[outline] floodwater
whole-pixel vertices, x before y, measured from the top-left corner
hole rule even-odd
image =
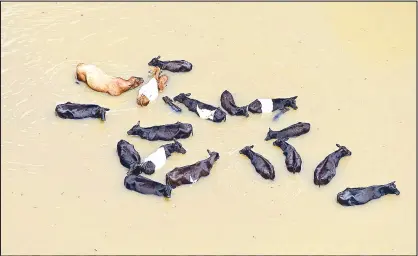
[[[91,3],[1,3],[1,254],[381,254],[416,254],[416,99],[415,3]],[[143,158],[166,142],[150,142],[125,134],[139,119],[143,127],[180,121],[194,124],[194,136],[181,141],[188,152],[184,155],[172,155],[164,168],[151,176],[162,183],[166,173],[176,166],[188,165],[207,157],[207,149],[219,152],[220,158],[209,176],[192,185],[174,189],[171,199],[143,195],[124,189],[123,181],[126,170],[118,161],[116,143],[123,138],[135,145]],[[126,77],[133,75],[147,78],[148,60],[158,55],[165,59],[186,59],[194,64],[192,72],[181,74],[166,73],[169,77],[168,87],[155,103],[143,108],[136,106],[137,89],[116,97],[93,91],[84,84],[77,85],[74,81],[75,65],[80,62],[96,64],[110,75]],[[298,110],[288,112],[277,121],[272,120],[274,114],[252,115],[248,118],[228,116],[226,123],[217,124],[199,118],[184,108],[181,114],[174,113],[161,99],[162,95],[174,96],[182,92],[191,93],[193,97],[220,107],[219,97],[225,88],[232,92],[238,105],[247,104],[256,98],[297,96]],[[304,159],[301,174],[290,174],[285,167],[282,152],[264,139],[269,127],[278,130],[299,121],[311,123],[311,133],[289,140]],[[362,206],[347,208],[336,203],[336,194],[347,187],[383,184],[396,180],[400,196],[387,196]],[[62,120],[54,115],[55,105],[67,101],[98,104],[110,108],[105,123],[98,120]],[[319,188],[313,184],[313,170],[322,159],[337,148],[336,143],[347,146],[354,154],[341,160],[336,176],[329,185]],[[269,159],[276,168],[276,181],[265,181],[256,173],[249,160],[237,152],[246,145],[255,145],[254,150]]]

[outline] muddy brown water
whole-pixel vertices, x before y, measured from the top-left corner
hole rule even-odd
[[[410,3],[81,3],[1,3],[1,250],[3,254],[345,254],[415,254],[416,210],[416,100],[415,4]],[[182,121],[194,124],[194,136],[181,142],[188,151],[186,155],[173,155],[162,170],[156,172],[152,178],[163,183],[165,173],[175,167],[190,164],[207,157],[206,148],[221,154],[210,175],[194,185],[175,189],[170,200],[134,193],[123,188],[125,169],[120,165],[115,145],[121,138],[133,143],[143,158],[165,142],[150,142],[125,134],[139,120],[146,126]],[[74,84],[75,65],[79,62],[96,64],[109,74],[123,77],[147,75],[149,59],[159,54],[164,59],[186,59],[194,64],[193,72],[185,74],[170,74],[167,88],[156,103],[143,109],[136,106],[137,89],[116,97],[92,91],[84,84]],[[194,98],[219,106],[219,97],[225,88],[232,92],[239,106],[261,97],[288,97],[297,95],[298,111],[290,111],[274,122],[271,115],[251,115],[248,119],[228,116],[226,123],[216,124],[201,119],[184,109],[182,114],[174,113],[161,99],[164,94],[172,97],[181,92],[190,92]],[[286,170],[282,152],[264,140],[268,127],[277,130],[299,121],[311,123],[311,133],[289,140],[303,158],[302,172],[295,175]],[[401,196],[388,196],[360,207],[345,208],[336,203],[336,194],[348,186],[363,186],[387,183],[395,179]],[[98,104],[111,108],[105,123],[95,120],[61,120],[54,115],[55,105],[67,101]],[[319,188],[313,185],[313,170],[325,156],[336,149],[336,143],[346,146],[354,153],[340,162],[337,175],[329,185]],[[270,160],[276,168],[276,181],[263,180],[244,156],[239,155],[238,150],[253,143],[255,150]]]

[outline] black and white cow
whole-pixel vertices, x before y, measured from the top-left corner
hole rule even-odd
[[[209,175],[212,168],[215,163],[219,158],[219,153],[208,150],[207,151],[210,156],[206,159],[197,162],[191,165],[181,167],[177,167],[172,170],[166,174],[166,184],[172,187],[173,189],[179,186],[188,184],[192,184],[196,182],[201,178]]]
[[[221,121],[226,121],[226,114],[221,108],[212,106],[195,99],[189,98],[190,94],[180,93],[180,94],[174,97],[173,100],[179,102],[183,104],[187,107],[189,111],[193,112],[202,119],[213,121],[213,122],[218,123],[223,122]]]
[[[157,170],[161,169],[165,164],[167,160],[174,152],[184,154],[187,152],[183,147],[181,143],[174,139],[174,143],[171,143],[160,146],[157,150],[144,159],[140,166],[131,173],[137,175],[143,173],[150,175],[154,173]]]
[[[257,99],[252,102],[248,105],[248,111],[255,114],[258,113],[271,113],[277,110],[281,110],[282,111],[285,109],[289,108],[289,107],[294,109],[294,110],[298,109],[297,105],[296,104],[296,98],[299,96],[293,96],[295,97],[287,98],[263,99]]]

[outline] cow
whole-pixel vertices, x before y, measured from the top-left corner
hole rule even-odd
[[[190,94],[180,93],[180,94],[174,97],[173,100],[179,102],[183,104],[187,107],[189,111],[193,112],[202,119],[209,120],[216,123],[219,123],[223,121],[226,121],[226,114],[221,108],[212,106],[195,99],[189,98]]]
[[[210,174],[211,170],[215,163],[220,157],[219,153],[213,151],[207,150],[209,157],[206,159],[202,160],[195,163],[194,164],[181,167],[177,167],[172,170],[166,174],[166,184],[170,186],[174,189],[182,185],[191,184],[196,183],[200,178],[208,176]]]
[[[116,77],[108,75],[98,67],[92,64],[79,63],[76,67],[76,83],[79,84],[79,81],[86,83],[89,87],[95,91],[100,92],[107,93],[113,96],[118,96],[127,91],[137,87],[143,84],[144,80],[142,77],[138,77],[132,76],[128,79],[124,79],[120,77]]]
[[[129,169],[129,172],[135,172],[140,166],[141,162],[141,158],[134,146],[125,140],[120,140],[117,144],[117,154],[118,154],[121,165]]]
[[[148,64],[149,66],[153,66],[161,68],[161,70],[166,70],[172,72],[178,73],[179,72],[188,72],[192,70],[193,66],[191,63],[185,60],[164,61],[160,61],[160,55],[156,57],[151,59],[151,60]]]
[[[172,187],[171,189],[171,187],[152,180],[148,178],[138,175],[129,174],[125,177],[124,181],[124,185],[126,189],[134,191],[143,194],[147,195],[151,195],[162,196],[166,198],[171,198]]]
[[[310,123],[299,122],[297,123],[289,126],[279,131],[274,131],[269,128],[268,132],[265,138],[265,142],[266,141],[273,139],[284,139],[293,137],[297,137],[304,134],[308,133],[310,130]]]
[[[226,110],[230,115],[235,116],[242,116],[249,117],[248,110],[248,106],[246,106],[238,107],[235,103],[233,96],[228,90],[226,90],[221,94],[221,98],[220,99],[222,108]]]
[[[135,125],[129,130],[127,132],[128,135],[138,136],[144,139],[151,141],[155,141],[159,140],[166,141],[171,141],[175,139],[184,139],[190,137],[190,135],[193,135],[193,125],[186,123],[177,122],[173,124],[160,125],[148,127],[140,127],[140,121],[138,121],[136,125]]]
[[[299,154],[293,146],[286,142],[289,139],[285,138],[287,139],[279,139],[273,142],[273,145],[278,147],[282,149],[284,156],[285,154],[285,163],[288,171],[293,173],[300,172],[302,164],[302,160]]]
[[[77,103],[67,102],[63,104],[58,104],[55,109],[55,112],[58,117],[65,119],[74,119],[97,118],[103,121],[107,120],[106,119],[106,112],[110,110],[109,108],[102,107],[98,105],[92,104],[81,104]]]
[[[400,191],[396,187],[395,181],[382,185],[374,185],[366,187],[348,188],[342,191],[337,194],[337,202],[344,206],[351,206],[362,205],[368,203],[369,201],[381,198],[383,196],[391,194],[400,195]]]
[[[275,173],[274,166],[270,163],[271,162],[261,155],[253,151],[252,148],[255,146],[253,145],[249,146],[247,146],[240,150],[239,153],[249,158],[257,173],[261,175],[264,179],[268,179],[273,180],[275,179]]]
[[[138,105],[143,107],[147,106],[150,102],[154,102],[158,97],[159,93],[163,92],[163,91],[167,85],[168,78],[166,75],[162,75],[161,72],[160,68],[156,67],[152,69],[150,74],[153,76],[149,81],[138,90],[137,101]]]
[[[296,96],[288,98],[262,99],[257,99],[252,102],[248,105],[248,111],[255,114],[262,113],[271,113],[277,110],[283,110],[288,108],[292,108],[295,110],[299,109],[298,108],[296,104],[296,98],[299,96]]]
[[[154,173],[157,170],[161,169],[165,165],[166,161],[174,152],[184,154],[187,152],[183,147],[181,143],[174,139],[174,143],[171,143],[160,146],[157,150],[144,159],[142,163],[138,166],[140,167],[136,169],[132,173],[137,175],[143,173],[150,175]]]
[[[353,153],[344,146],[341,146],[338,144],[335,145],[339,148],[337,150],[330,154],[323,160],[319,163],[314,172],[314,184],[319,186],[320,187],[322,185],[326,185],[333,179],[336,174],[336,168],[338,167],[339,161],[344,157],[349,156]]]

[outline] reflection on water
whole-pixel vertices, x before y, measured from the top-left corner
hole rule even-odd
[[[174,254],[217,253],[240,254],[415,254],[416,159],[415,152],[415,9],[412,4],[388,3],[357,4],[353,3],[245,3],[1,3],[1,104],[2,132],[1,150],[2,254]],[[193,97],[218,106],[221,93],[227,88],[234,96],[237,105],[247,104],[256,98],[298,96],[298,111],[288,111],[275,122],[272,115],[252,115],[248,118],[228,116],[226,123],[217,124],[201,120],[191,112],[174,113],[161,99],[146,108],[138,108],[135,101],[137,90],[115,97],[93,91],[84,84],[76,85],[74,79],[75,65],[79,62],[96,64],[108,74],[127,78],[132,75],[146,77],[148,60],[158,55],[165,59],[185,59],[194,63],[193,71],[186,74],[170,74],[165,95],[172,97],[181,92],[192,93]],[[118,161],[115,144],[122,138],[135,145],[142,157],[149,155],[164,142],[149,142],[125,134],[139,119],[143,127],[180,121],[194,124],[194,136],[181,142],[188,152],[184,155],[172,155],[163,169],[151,177],[163,183],[165,173],[175,167],[190,164],[207,157],[207,149],[219,151],[220,157],[210,175],[194,185],[174,189],[171,200],[136,194],[123,188],[125,169]],[[286,169],[282,152],[264,139],[269,127],[278,130],[299,121],[312,123],[311,132],[290,141],[304,159],[301,174],[291,174]],[[345,208],[336,204],[336,194],[347,187],[387,183],[394,180],[401,192],[400,196],[388,196],[360,207]],[[110,108],[105,124],[95,120],[61,120],[54,115],[55,105],[66,101],[98,104]],[[319,188],[313,185],[313,169],[328,154],[336,149],[335,143],[347,146],[354,155],[341,161],[336,176],[329,185]],[[276,167],[276,181],[263,180],[238,150],[251,144]]]

